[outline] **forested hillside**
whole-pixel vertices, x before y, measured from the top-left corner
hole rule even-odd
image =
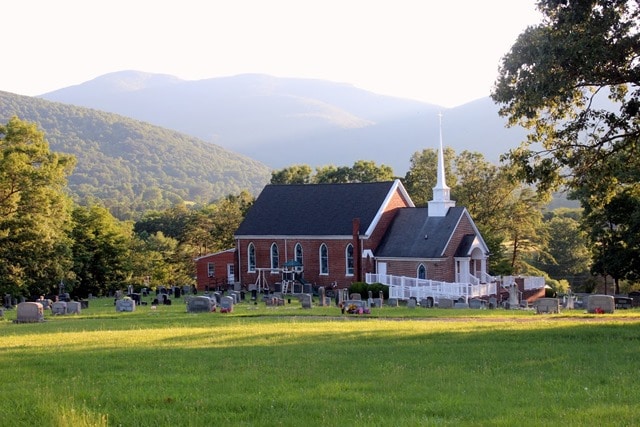
[[[270,179],[270,169],[264,164],[193,137],[114,114],[9,93],[0,91],[0,122],[5,123],[14,115],[23,120],[36,123],[44,132],[52,151],[73,154],[77,159],[76,169],[69,179],[69,189],[74,198],[81,203],[86,200],[99,199],[119,218],[130,218],[145,210],[165,208],[179,201],[208,202],[230,194],[236,194],[245,189],[256,195]]]

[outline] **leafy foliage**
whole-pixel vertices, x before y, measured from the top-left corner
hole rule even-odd
[[[66,235],[70,225],[70,201],[64,193],[66,179],[73,169],[75,162],[74,157],[50,152],[48,143],[36,126],[13,117],[6,125],[0,127],[0,288],[34,294],[46,293],[59,280],[65,279],[70,263],[70,242]]]
[[[550,191],[566,185],[584,209],[582,224],[587,229],[593,252],[594,272],[611,276],[615,279],[640,277],[640,247],[635,240],[640,226],[638,211],[640,184],[640,161],[637,155],[640,145],[640,5],[635,0],[610,0],[572,1],[540,0],[537,5],[545,17],[540,25],[529,28],[521,34],[509,53],[504,57],[492,98],[502,105],[501,114],[508,117],[511,124],[522,124],[530,130],[526,143],[506,156],[517,168],[518,177],[530,183],[537,183],[540,191]]]
[[[24,120],[35,123],[45,132],[52,149],[57,152],[71,154],[77,158],[77,166],[68,180],[68,188],[74,199],[83,205],[100,200],[119,219],[136,219],[145,211],[165,209],[181,202],[207,203],[230,194],[237,194],[244,190],[256,195],[269,180],[269,170],[265,165],[246,157],[229,152],[220,147],[179,133],[113,114],[6,93],[0,91],[0,120],[16,115]]]
[[[271,184],[311,184],[334,183],[349,183],[389,181],[394,179],[393,171],[391,167],[384,165],[377,165],[374,161],[357,160],[351,168],[346,166],[338,167],[332,165],[316,168],[315,175],[309,165],[295,165],[272,172]]]

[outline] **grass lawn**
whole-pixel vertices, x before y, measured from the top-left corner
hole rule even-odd
[[[317,307],[304,311],[298,302],[275,308],[241,302],[232,313],[188,313],[182,300],[154,310],[144,305],[129,313],[116,313],[112,299],[94,299],[80,315],[54,316],[48,313],[44,323],[14,324],[15,310],[8,310],[0,321],[0,426],[200,426],[223,425],[269,426],[414,426],[418,425],[519,426],[623,426],[640,425],[638,366],[640,358],[640,310],[619,310],[609,315],[589,315],[578,309],[555,315],[536,315],[533,311],[375,308],[370,316],[342,315],[337,307]]]

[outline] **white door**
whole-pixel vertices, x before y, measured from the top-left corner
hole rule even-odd
[[[230,284],[234,283],[235,282],[234,265],[235,264],[227,264],[227,283]]]
[[[378,262],[377,265],[377,274],[380,275],[386,275],[387,273],[387,263],[385,262]]]

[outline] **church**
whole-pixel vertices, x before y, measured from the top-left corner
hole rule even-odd
[[[299,283],[332,288],[348,288],[352,283],[365,281],[366,276],[412,278],[471,284],[485,283],[489,278],[487,271],[488,248],[467,210],[450,199],[450,189],[446,184],[441,132],[436,183],[431,200],[426,207],[416,207],[400,180],[368,183],[278,185],[266,185],[234,234],[235,248],[196,259],[198,288],[204,289],[223,280],[241,289],[252,289],[255,285],[277,290],[285,273],[291,272]]]

